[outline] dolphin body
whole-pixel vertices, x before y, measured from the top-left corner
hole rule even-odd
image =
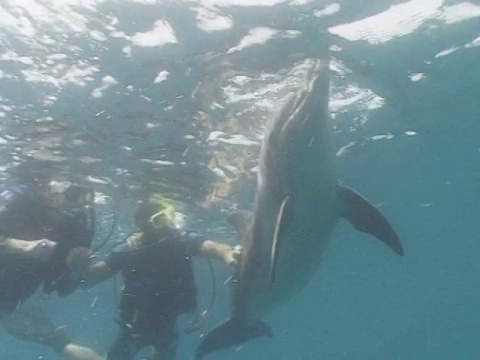
[[[203,338],[194,356],[198,360],[210,352],[236,345],[260,336],[273,336],[269,326],[261,321],[263,317],[298,293],[310,280],[320,265],[321,254],[326,251],[333,228],[342,216],[357,229],[373,235],[393,249],[398,255],[403,255],[402,246],[396,233],[388,221],[377,208],[356,192],[340,184],[336,178],[334,160],[333,128],[328,109],[329,87],[329,60],[314,59],[305,86],[293,94],[279,115],[269,121],[263,141],[253,213],[244,211],[232,214],[229,220],[239,233],[243,246],[241,263],[233,285],[231,300],[232,311],[230,319],[215,328]]]

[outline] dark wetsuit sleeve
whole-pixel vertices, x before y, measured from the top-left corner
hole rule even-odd
[[[112,252],[105,260],[110,271],[115,273],[120,271],[124,268],[126,263],[127,263],[129,258],[133,255],[133,251],[129,252]]]
[[[205,239],[199,234],[197,232],[193,231],[188,231],[190,232],[186,232],[183,236],[185,243],[185,250],[187,255],[190,256],[195,256],[199,254],[200,252],[201,247]]]

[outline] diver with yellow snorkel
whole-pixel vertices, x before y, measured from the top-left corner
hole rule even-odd
[[[197,309],[196,297],[197,293],[192,266],[191,257],[199,255],[220,260],[229,266],[237,267],[240,256],[240,249],[223,243],[203,239],[194,232],[182,232],[174,226],[175,206],[174,202],[154,193],[145,201],[139,204],[134,217],[134,222],[139,231],[129,236],[125,243],[110,254],[107,259],[91,264],[83,281],[83,287],[90,287],[111,277],[120,271],[124,281],[119,308],[120,312],[118,322],[120,329],[116,339],[108,352],[106,360],[125,360],[134,359],[135,355],[143,349],[150,346],[155,349],[151,359],[171,360],[175,358],[178,335],[176,320],[180,314],[195,313]],[[79,360],[98,360],[104,359],[89,349],[69,342],[60,352],[68,359]]]

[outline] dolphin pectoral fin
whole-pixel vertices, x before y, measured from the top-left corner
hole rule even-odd
[[[269,326],[263,322],[259,321],[247,327],[240,326],[238,323],[232,320],[229,320],[224,323],[216,327],[203,338],[195,353],[195,360],[199,360],[209,353],[218,350],[241,344],[247,341],[260,337],[272,337],[273,335]]]
[[[354,190],[339,184],[338,185],[338,194],[341,205],[341,215],[353,225],[357,230],[368,233],[373,235],[394,250],[401,257],[404,253],[403,247],[395,231],[389,222],[381,212],[371,203],[365,198]]]
[[[288,195],[282,202],[278,213],[276,222],[274,232],[271,251],[270,272],[270,280],[271,286],[275,280],[276,266],[278,258],[280,242],[280,237],[281,227],[283,223],[284,219],[285,208],[290,198]]]

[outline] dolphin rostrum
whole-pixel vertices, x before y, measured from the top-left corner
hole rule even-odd
[[[321,254],[326,251],[333,228],[341,217],[349,221],[356,229],[373,235],[390,247],[399,255],[403,255],[403,248],[396,233],[388,221],[374,205],[353,190],[340,184],[336,178],[334,160],[333,128],[328,108],[329,88],[329,60],[314,59],[305,86],[293,94],[279,115],[269,121],[262,146],[253,213],[244,211],[232,214],[229,220],[239,233],[243,247],[241,263],[233,285],[231,300],[232,313],[230,319],[215,328],[203,338],[195,354],[196,360],[213,351],[242,343],[253,338],[272,335],[270,328],[260,319],[299,292],[310,280],[320,265]]]

